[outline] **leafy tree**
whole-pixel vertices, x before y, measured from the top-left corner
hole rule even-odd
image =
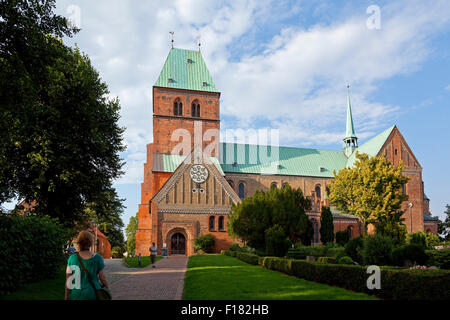
[[[320,221],[321,226],[320,229],[321,242],[324,244],[328,243],[332,243],[334,240],[334,229],[333,218],[332,213],[329,207],[323,205]]]
[[[264,250],[266,244],[265,237],[265,231],[274,225],[278,225],[282,228],[285,235],[293,242],[304,239],[310,225],[311,224],[306,215],[305,211],[309,206],[309,202],[303,195],[301,189],[293,189],[288,185],[284,189],[272,188],[266,192],[258,190],[252,197],[244,199],[241,203],[232,206],[231,212],[229,218],[229,233],[240,238],[248,243],[248,245],[256,249]]]
[[[87,218],[87,223],[94,222],[107,237],[112,247],[116,247],[125,250],[126,245],[122,230],[124,226],[121,216],[124,208],[123,203],[124,200],[119,198],[115,189],[111,188],[103,193],[100,200],[99,198],[96,202],[91,202],[87,204],[87,208],[85,210]]]
[[[136,244],[136,232],[138,228],[138,212],[135,217],[130,217],[130,218],[129,222],[125,230],[127,241],[126,239],[127,245],[127,251],[129,254],[135,252]]]
[[[36,201],[35,213],[58,218],[67,227],[83,221],[87,204],[93,202],[98,203],[104,193],[110,189],[112,181],[120,176],[123,163],[118,154],[125,149],[122,140],[123,129],[118,126],[120,104],[117,99],[107,99],[108,90],[87,56],[78,50],[67,47],[57,38],[74,35],[78,30],[69,28],[66,18],[53,14],[55,0],[16,1],[0,1],[0,132],[0,204],[16,197],[30,202]]]
[[[336,234],[336,243],[341,246],[344,246],[349,242],[350,238],[350,237],[347,231],[337,231]]]
[[[335,179],[330,183],[330,192],[329,201],[339,210],[357,216],[363,225],[364,229],[364,234],[367,235],[367,226],[372,223],[376,223],[384,218],[394,214],[402,213],[401,208],[402,202],[408,199],[407,195],[402,193],[402,186],[410,179],[402,175],[404,167],[402,162],[396,167],[382,157],[370,157],[366,154],[356,153],[357,160],[353,167],[341,169],[337,174],[334,170]]]
[[[446,209],[444,212],[446,216],[444,220],[445,221],[438,220],[438,233],[443,240],[450,240],[450,205],[448,204],[446,205]]]

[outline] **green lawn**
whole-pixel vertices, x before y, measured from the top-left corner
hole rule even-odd
[[[368,295],[326,285],[308,281],[265,269],[259,266],[250,265],[235,258],[222,255],[199,255],[190,257],[186,274],[183,299],[190,300],[231,300],[268,299],[285,300],[296,299],[313,300],[324,299],[328,300],[343,299],[353,300],[370,299],[377,299]]]
[[[151,264],[151,261],[150,256],[142,256],[141,259],[141,266],[139,266],[138,261],[138,257],[131,257],[125,258],[123,259],[126,265],[130,267],[137,268],[142,268],[147,266]],[[157,256],[155,262],[156,262],[161,259],[162,259],[162,256]]]
[[[0,296],[0,300],[63,300],[65,293],[65,286],[66,274],[65,276],[66,267],[62,267],[58,272],[54,279],[46,280],[41,281],[29,284],[22,288],[10,294],[6,295]]]

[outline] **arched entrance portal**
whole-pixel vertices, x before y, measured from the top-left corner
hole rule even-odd
[[[171,240],[171,254],[179,254],[183,255],[186,254],[186,241],[185,236],[181,233],[176,233],[172,235]]]

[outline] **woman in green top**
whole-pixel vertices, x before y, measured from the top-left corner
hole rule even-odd
[[[80,263],[78,256],[79,256],[84,266],[90,275],[93,283],[97,290],[101,289],[101,286],[109,287],[108,286],[104,273],[104,262],[102,256],[89,251],[94,241],[92,233],[88,231],[81,231],[77,238],[77,242],[79,249],[78,253],[71,255],[68,260],[68,264],[66,272],[66,277],[67,279],[65,289],[65,300],[95,300],[96,296],[95,292],[84,270]]]

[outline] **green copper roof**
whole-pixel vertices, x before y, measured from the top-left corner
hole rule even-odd
[[[261,146],[245,144],[229,143],[221,143],[221,148],[220,152],[221,156],[221,163],[222,169],[226,173],[270,174],[301,176],[328,177],[333,177],[333,170],[339,170],[345,167],[347,159],[342,151],[323,150],[302,148],[282,147],[278,148],[279,160],[270,160],[272,152],[276,152],[274,146]],[[264,153],[269,156],[263,158]]]
[[[333,169],[337,172],[347,166],[352,166],[356,159],[356,151],[374,156],[378,154],[394,127],[392,126],[356,149],[355,151],[348,159],[342,151],[287,147],[278,147],[278,158],[271,159],[271,155],[276,153],[276,147],[272,146],[263,146],[233,143],[220,143],[220,159],[213,157],[211,159],[213,163],[222,175],[226,173],[261,174],[278,175],[305,176],[331,178],[333,177]],[[174,172],[186,156],[165,154],[153,154],[153,170],[163,172]]]
[[[352,116],[351,105],[350,98],[350,94],[348,89],[348,98],[347,113],[346,132],[344,140],[348,138],[356,138]]]
[[[161,87],[181,89],[212,92],[219,92],[214,83],[201,54],[199,51],[188,50],[173,48],[170,51],[162,70],[154,86]]]
[[[183,161],[187,157],[182,155],[162,154],[155,153],[153,156],[153,171],[164,172],[174,172]],[[222,169],[218,159],[214,157],[209,158],[218,170],[219,170],[220,174],[225,175]]]
[[[392,126],[376,136],[357,148],[348,159],[347,162],[347,166],[353,166],[356,160],[356,152],[359,152],[360,154],[365,153],[371,156],[376,156],[379,152],[387,139],[391,133],[395,126]]]

